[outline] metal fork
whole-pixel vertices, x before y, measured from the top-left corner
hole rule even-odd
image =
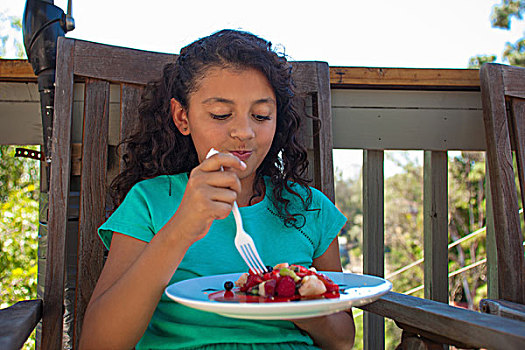
[[[264,273],[268,271],[258,253],[253,240],[249,234],[243,229],[242,218],[236,201],[234,201],[232,210],[233,212],[236,224],[236,235],[234,241],[236,247],[241,256],[248,266],[251,271],[258,273]],[[220,153],[212,147],[206,157],[208,158],[215,154]]]
[[[236,231],[236,235],[234,241],[237,249],[244,260],[248,266],[251,270],[257,273],[264,273],[268,271],[258,253],[253,240],[249,234],[245,231],[243,227],[241,215],[236,201],[234,201],[232,210],[234,215],[237,230]]]

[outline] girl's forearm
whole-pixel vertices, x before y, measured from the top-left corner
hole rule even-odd
[[[133,348],[144,333],[164,290],[181,261],[190,245],[174,241],[172,232],[177,229],[176,224],[168,223],[146,246],[129,267],[117,280],[91,303],[85,315],[80,347],[87,349],[95,348]]]
[[[323,316],[314,318],[294,320],[294,323],[300,328],[308,333],[313,339],[315,344],[323,349],[338,349],[336,350],[352,349],[355,337],[355,326],[351,313],[343,311],[338,313],[327,316]]]

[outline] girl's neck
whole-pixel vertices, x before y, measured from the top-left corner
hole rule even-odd
[[[241,181],[242,190],[240,194],[237,199],[238,206],[243,207],[256,204],[263,200],[265,196],[265,184],[263,179],[260,179],[260,186],[261,190],[254,192],[254,181],[256,181],[255,177],[251,179],[245,179],[245,181]]]

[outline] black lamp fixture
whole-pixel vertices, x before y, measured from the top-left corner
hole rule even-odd
[[[38,80],[38,88],[40,93],[42,125],[43,129],[43,154],[45,158],[46,166],[51,162],[50,155],[53,122],[54,94],[54,89],[56,65],[57,43],[58,37],[64,36],[66,32],[73,30],[75,26],[72,16],[72,1],[68,0],[68,13],[65,15],[64,11],[55,5],[53,0],[27,0],[25,7],[23,18],[23,30],[24,44],[29,61]]]

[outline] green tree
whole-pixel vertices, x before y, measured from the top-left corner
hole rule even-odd
[[[36,299],[37,279],[38,220],[39,206],[38,202],[39,194],[39,161],[23,158],[15,158],[15,146],[0,145],[0,291],[0,308],[4,308],[21,300]],[[1,58],[14,48],[16,57],[21,58],[25,56],[23,46],[18,39],[21,35],[21,18],[0,13],[0,54]],[[35,337],[33,333],[24,346],[24,349],[35,349]],[[38,146],[30,146],[30,148],[38,150]],[[9,26],[11,31],[7,30]]]
[[[500,4],[494,7],[490,19],[492,27],[509,30],[513,20],[523,20],[523,15],[525,12],[525,0],[503,0]],[[502,55],[503,61],[507,62],[511,65],[521,66],[525,66],[525,32],[523,37],[519,39],[514,43],[507,42]],[[480,55],[469,58],[469,68],[479,68],[483,63],[494,62],[498,58],[494,55]]]
[[[25,51],[21,40],[22,34],[21,35],[22,23],[21,18],[17,16],[12,16],[8,15],[4,12],[0,12],[0,58],[5,57],[13,51],[16,58],[22,58],[26,57]]]
[[[0,308],[4,308],[21,300],[36,299],[37,279],[38,222],[39,206],[38,202],[39,194],[39,166],[38,161],[24,158],[14,158],[15,147],[2,145],[0,149],[0,248]],[[24,349],[33,349],[35,341],[34,333],[26,344]],[[32,145],[33,150],[39,148]]]

